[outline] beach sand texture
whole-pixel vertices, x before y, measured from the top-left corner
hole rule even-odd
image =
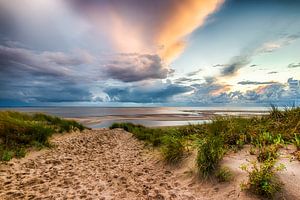
[[[252,157],[246,151],[239,153],[240,156],[234,155],[224,158],[224,164],[233,169],[236,177],[231,183],[218,183],[214,180],[204,181],[198,178],[195,172],[195,157],[192,155],[186,158],[180,166],[170,166],[163,163],[156,152],[150,149],[145,148],[143,143],[135,139],[131,134],[119,129],[110,130],[106,129],[98,129],[61,135],[57,135],[51,140],[55,147],[50,149],[30,153],[25,158],[19,159],[14,159],[5,164],[0,164],[0,199],[108,199],[181,199],[185,200],[194,199],[259,199],[259,198],[241,190],[239,183],[245,178],[245,174],[239,169],[239,165]],[[294,194],[286,199],[297,199],[297,193],[300,194],[298,188],[300,183],[299,176],[295,178],[295,174],[291,174],[296,182],[290,183],[294,185],[298,184],[294,190]],[[296,168],[300,166],[298,161]],[[288,175],[286,178],[291,179]]]

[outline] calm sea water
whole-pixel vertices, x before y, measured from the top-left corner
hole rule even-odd
[[[261,112],[267,111],[270,109],[267,107],[12,107],[8,108],[0,108],[0,110],[15,110],[23,112],[30,112],[28,113],[40,112],[61,117],[74,118],[94,118],[101,117],[101,122],[88,125],[93,128],[98,128],[109,127],[112,123],[117,122],[130,122],[140,124],[147,126],[170,126],[192,124],[204,123],[210,121],[206,119],[196,120],[191,119],[194,117],[197,117],[206,112],[213,111],[218,114],[222,114],[226,113],[232,115],[238,115],[242,110],[245,115],[245,111],[249,111],[249,114],[258,114]],[[160,120],[153,119],[148,119],[144,117],[146,115],[155,115],[159,116],[164,115],[177,115],[180,117],[174,121],[174,118],[169,120],[168,119]],[[122,115],[125,118],[136,118],[134,119],[122,119]],[[105,119],[105,117],[110,118],[118,118],[116,119]],[[182,118],[179,116],[183,116]]]

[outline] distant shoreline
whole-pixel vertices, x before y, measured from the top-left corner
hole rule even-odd
[[[14,110],[22,112],[31,113],[41,112],[47,114],[53,115],[67,119],[73,119],[91,128],[104,128],[108,127],[115,122],[130,122],[140,124],[151,127],[176,126],[191,124],[205,123],[217,116],[237,116],[246,117],[264,115],[269,112],[269,108],[265,107],[188,107],[54,107],[48,106],[50,107],[12,107],[0,108],[0,110]]]

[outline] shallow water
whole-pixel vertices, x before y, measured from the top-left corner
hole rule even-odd
[[[0,108],[0,110],[15,110],[23,112],[40,112],[61,117],[72,118],[99,118],[101,122],[99,122],[92,124],[86,124],[90,127],[97,128],[109,127],[113,122],[130,122],[140,124],[147,126],[175,126],[208,122],[208,118],[202,117],[211,112],[220,115],[252,115],[259,115],[269,110],[269,107],[11,107],[9,108]],[[202,118],[200,119],[194,119],[196,118]]]
[[[106,120],[99,123],[92,125],[89,126],[92,128],[105,128],[111,126],[113,123],[128,122],[136,124],[138,124],[150,127],[154,127],[171,126],[179,126],[193,124],[201,124],[210,122],[212,120],[193,120],[175,121],[169,121],[151,120]]]

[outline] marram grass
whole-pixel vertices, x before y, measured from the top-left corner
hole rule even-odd
[[[57,132],[61,133],[64,132],[68,132],[74,130],[82,130],[86,127],[76,122],[71,120],[65,120],[60,118],[47,115],[41,113],[31,114],[32,115],[18,112],[6,111],[2,111],[0,114],[0,160],[7,161],[14,157],[23,157],[26,153],[26,149],[31,147],[35,147],[40,148],[45,146],[49,146],[48,138],[54,133]]]

